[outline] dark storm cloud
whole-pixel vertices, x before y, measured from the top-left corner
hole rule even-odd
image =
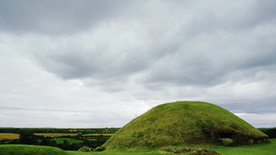
[[[40,0],[28,0],[24,1],[10,0],[0,0],[0,31],[10,31],[14,33],[22,32],[24,33],[29,32],[33,33],[56,34],[71,34],[76,32],[83,31],[90,28],[102,20],[106,20],[116,16],[118,14],[122,13],[124,8],[120,6],[130,7],[128,1],[96,0],[82,0],[78,1],[72,0],[46,0],[48,1]]]

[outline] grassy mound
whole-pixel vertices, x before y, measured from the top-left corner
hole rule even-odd
[[[190,101],[180,102],[169,103],[160,105],[150,110],[144,114],[134,119],[114,134],[103,146],[108,150],[123,150],[128,149],[151,148],[157,148],[167,146],[190,145],[222,145],[230,142],[230,145],[247,144],[261,143],[269,141],[267,136],[249,124],[232,113],[218,106],[206,102]]]
[[[3,155],[66,155],[66,152],[65,152],[61,149],[54,147],[45,146],[31,145],[20,145],[13,144],[9,145],[0,145],[0,154]]]

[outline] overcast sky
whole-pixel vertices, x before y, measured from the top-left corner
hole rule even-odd
[[[276,1],[272,0],[176,0],[31,0],[0,0],[0,127],[121,127],[134,118],[142,114],[151,108],[159,104],[181,100],[197,100],[211,102],[229,110],[247,121],[255,127],[276,127]]]

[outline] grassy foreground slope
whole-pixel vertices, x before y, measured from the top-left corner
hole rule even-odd
[[[126,151],[106,152],[107,151],[99,152],[88,152],[72,151],[67,151],[68,155],[156,155],[165,154],[158,151],[154,150],[155,151],[132,151],[130,152]]]
[[[0,155],[66,155],[67,153],[61,149],[55,147],[30,145],[24,145],[10,144],[8,145],[0,145]]]
[[[115,152],[111,151],[95,152],[91,152],[69,151],[64,151],[60,149],[52,147],[39,146],[27,145],[0,145],[0,154],[3,155],[57,155],[139,155],[143,154],[147,155],[151,155],[168,154],[159,150],[141,151],[128,152],[126,151],[117,151]],[[206,147],[208,148],[214,150],[218,152],[222,155],[234,155],[232,154],[239,155],[275,155],[276,153],[276,139],[271,139],[271,143],[269,144],[264,144],[241,146],[228,147],[226,146],[220,146]]]
[[[114,134],[103,146],[108,150],[122,150],[148,148],[157,148],[165,146],[209,145],[217,145],[222,143],[221,138],[230,138],[233,140],[232,144],[248,144],[261,143],[267,141],[268,137],[245,121],[241,119],[232,113],[216,105],[204,102],[194,101],[180,101],[178,102],[163,104],[153,108],[144,114],[134,119]]]
[[[204,147],[208,149],[214,150],[222,155],[275,155],[276,153],[276,139],[271,139],[271,143],[267,144],[248,145],[238,146],[218,146]],[[138,151],[128,152],[124,151],[120,151],[112,152],[114,151],[93,152],[89,152],[69,151],[65,151],[69,154],[67,155],[144,155],[142,154],[149,155],[169,154],[173,155],[175,153],[167,153],[163,151],[158,150],[144,151],[140,151],[142,150]]]
[[[275,155],[276,153],[276,139],[270,139],[272,143],[266,144],[252,145],[231,147],[217,146],[209,148],[213,150],[214,150],[222,154],[223,155]]]

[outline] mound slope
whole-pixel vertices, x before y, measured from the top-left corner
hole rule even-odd
[[[182,145],[194,145],[192,144],[200,145],[213,144],[218,145],[223,143],[223,139],[226,139],[232,143],[232,145],[241,144],[248,144],[268,142],[268,137],[245,121],[241,119],[232,113],[216,105],[204,102],[194,101],[180,101],[171,103],[163,104],[153,108],[147,112],[131,121],[113,135],[103,146],[108,150],[132,149],[141,148],[155,148],[167,146]]]

